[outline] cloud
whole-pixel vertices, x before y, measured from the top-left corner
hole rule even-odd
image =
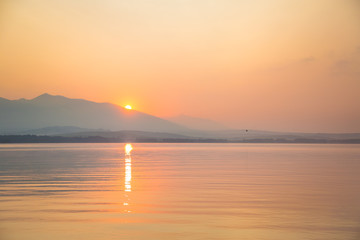
[[[307,57],[300,60],[301,63],[307,63],[312,62],[316,60],[314,57],[310,56],[311,57]]]
[[[359,75],[360,77],[360,72],[358,67],[359,65],[359,61],[356,59],[340,59],[342,60],[335,61],[331,67],[331,74],[333,74],[335,76],[346,76],[351,78],[352,79],[358,79]]]
[[[344,70],[348,68],[349,68],[349,67],[351,64],[352,63],[348,60],[339,60],[335,62],[333,66],[334,68],[335,69],[340,70]]]
[[[349,60],[345,59],[341,59],[334,62],[331,68],[332,75],[333,74],[337,76],[344,75],[348,75],[350,70],[351,62]]]
[[[354,54],[356,56],[360,56],[360,45],[355,49]]]

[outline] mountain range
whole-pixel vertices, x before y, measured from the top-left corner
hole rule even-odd
[[[204,142],[308,142],[324,142],[333,143],[337,142],[352,143],[360,142],[360,133],[333,134],[329,133],[298,133],[278,132],[238,129],[230,129],[214,121],[182,115],[175,117],[164,119],[148,114],[134,110],[130,110],[111,103],[98,103],[82,99],[72,99],[61,96],[56,96],[48,94],[43,94],[33,99],[8,100],[0,97],[0,134],[3,142],[32,142],[43,141],[58,142],[74,141],[83,141],[85,137],[88,141],[101,141],[105,142],[114,141],[147,141],[161,142],[165,141]],[[25,136],[51,136],[55,138],[45,138],[33,137],[29,139],[19,138],[20,135]],[[9,137],[9,135],[16,136],[18,137]]]
[[[40,129],[44,130],[48,128],[58,127],[58,131],[65,126],[67,131],[71,128],[76,131],[80,128],[89,130],[90,129],[114,131],[127,130],[151,131],[174,132],[187,131],[188,129],[175,123],[144,113],[134,110],[129,110],[114,104],[108,103],[98,103],[81,99],[72,99],[61,96],[55,96],[47,94],[43,94],[31,100],[22,99],[14,100],[0,99],[0,133],[7,134],[30,132],[33,130]]]
[[[214,131],[229,130],[229,128],[219,123],[212,120],[201,118],[193,117],[185,115],[180,115],[167,118],[166,119],[177,124],[184,126],[188,128],[193,129],[204,131]]]

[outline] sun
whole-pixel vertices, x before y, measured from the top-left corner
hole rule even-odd
[[[132,108],[130,105],[126,105],[125,108],[129,110],[133,109]]]

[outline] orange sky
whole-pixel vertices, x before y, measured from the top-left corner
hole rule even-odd
[[[45,92],[75,98],[81,98],[101,102],[112,102],[122,105],[131,104],[135,109],[162,117],[180,114],[213,119],[232,127],[241,128],[288,131],[327,132],[360,132],[360,3],[356,0],[215,0],[143,0],[133,1],[111,0],[52,0],[1,0],[0,5],[0,97],[11,99],[32,98]]]

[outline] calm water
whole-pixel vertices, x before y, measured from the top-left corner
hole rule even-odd
[[[151,240],[194,239],[305,240],[351,240],[360,239],[360,145],[303,145],[269,144],[133,144],[133,150],[125,163],[124,144],[16,144],[0,146],[0,240],[55,239],[138,239]]]

